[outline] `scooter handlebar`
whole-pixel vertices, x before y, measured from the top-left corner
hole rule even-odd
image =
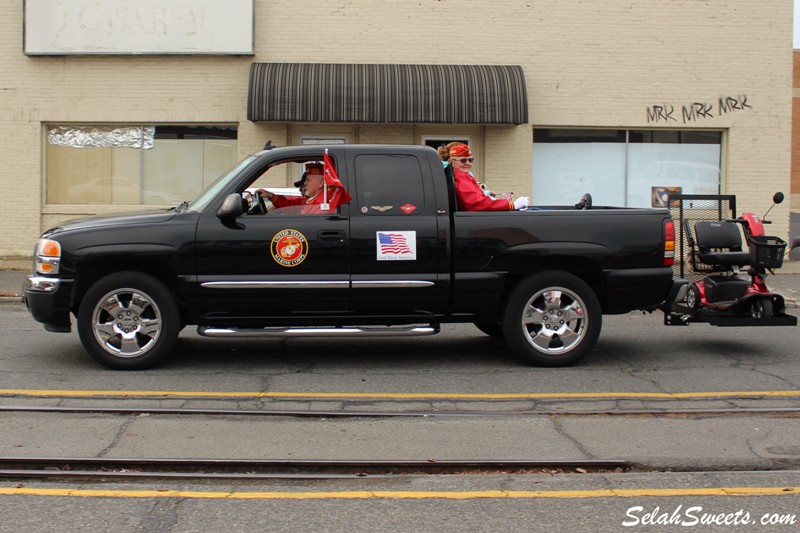
[[[744,219],[738,218],[734,219],[725,219],[722,221],[729,222],[743,224],[748,224],[748,221]],[[768,220],[763,220],[759,221],[763,224],[772,224],[772,221]]]

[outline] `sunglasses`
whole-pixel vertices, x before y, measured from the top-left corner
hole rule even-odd
[[[457,158],[452,159],[455,161],[459,161],[461,164],[472,163],[474,160],[474,158],[461,158],[459,159]]]

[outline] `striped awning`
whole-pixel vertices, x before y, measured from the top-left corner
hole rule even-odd
[[[512,65],[443,65],[264,63],[257,62],[251,65],[248,101],[248,119],[253,121],[303,122],[495,124],[523,124],[528,122],[527,94],[522,67]]]

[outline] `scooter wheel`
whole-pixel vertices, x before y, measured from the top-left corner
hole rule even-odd
[[[701,304],[701,299],[700,295],[699,290],[695,285],[691,285],[687,291],[686,300],[687,307],[694,310],[699,309]]]
[[[772,300],[769,298],[757,298],[752,301],[750,305],[750,314],[751,318],[760,319],[768,319],[772,318],[774,313]]]

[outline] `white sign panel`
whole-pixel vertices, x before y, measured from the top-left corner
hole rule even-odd
[[[30,55],[141,54],[210,54],[243,55],[253,54],[254,11],[253,0],[24,0],[24,53]]]
[[[417,254],[417,250],[416,231],[376,231],[376,260],[382,261],[416,260]]]

